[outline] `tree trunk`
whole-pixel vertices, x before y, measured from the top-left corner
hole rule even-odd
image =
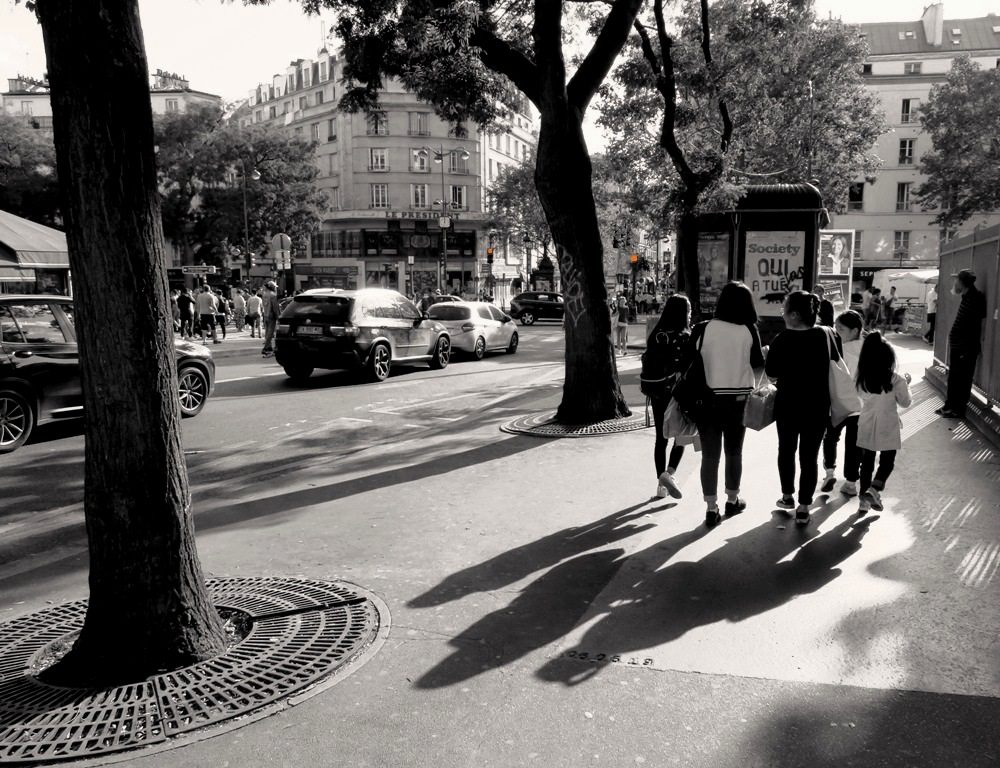
[[[684,209],[679,218],[676,235],[677,241],[678,290],[683,291],[689,298],[692,310],[692,317],[696,322],[701,318],[700,297],[700,270],[698,258],[698,221],[695,212],[694,204],[682,203]]]
[[[160,670],[178,668],[215,655],[224,648],[224,633],[207,591],[196,551],[190,495],[182,446],[176,372],[157,186],[147,63],[136,0],[38,0],[37,9],[47,54],[59,179],[63,195],[70,263],[75,281],[76,320],[85,408],[85,511],[90,553],[90,599],[84,627],[71,653],[52,672],[52,680],[106,685],[142,679]]]
[[[603,252],[592,186],[592,171],[580,121],[572,110],[560,117],[542,115],[535,174],[536,186],[554,243],[562,278],[565,307],[566,362],[563,395],[557,414],[557,420],[569,424],[583,424],[627,416],[631,413],[621,393],[612,334],[612,325],[604,279]]]

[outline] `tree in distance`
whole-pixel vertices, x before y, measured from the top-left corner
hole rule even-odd
[[[59,226],[61,222],[59,207],[58,180],[55,171],[55,151],[51,135],[34,127],[31,118],[0,113],[0,209],[18,216],[48,226]]]
[[[1000,210],[1000,70],[983,68],[964,54],[955,59],[945,82],[934,86],[927,101],[919,110],[920,127],[931,137],[933,149],[922,156],[920,169],[928,178],[917,190],[917,200],[924,210],[938,210],[934,222],[947,230],[956,228],[975,216]]]

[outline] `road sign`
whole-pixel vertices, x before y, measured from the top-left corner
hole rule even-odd
[[[277,255],[278,252],[285,251],[290,251],[291,247],[291,240],[289,236],[283,233],[279,233],[272,238],[271,243],[271,250]]]
[[[216,266],[182,266],[181,268],[182,274],[216,274]]]

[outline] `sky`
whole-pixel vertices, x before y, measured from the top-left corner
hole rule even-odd
[[[321,44],[321,22],[325,20],[330,28],[331,14],[306,18],[298,0],[274,0],[269,7],[246,7],[238,0],[139,0],[150,71],[161,69],[188,77],[191,88],[222,96],[226,101],[245,98],[249,90],[261,82],[269,82],[274,74],[284,71],[290,60],[313,57]],[[45,55],[40,28],[22,3],[15,5],[14,0],[0,0],[0,88],[6,89],[6,80],[20,74],[38,77],[45,73]],[[840,17],[849,22],[865,22],[919,20],[927,0],[817,0],[817,15]],[[976,17],[1000,11],[1000,0],[944,0],[946,19]],[[604,143],[590,113],[586,133],[591,150],[599,149]]]

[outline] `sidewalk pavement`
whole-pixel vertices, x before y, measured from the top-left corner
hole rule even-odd
[[[903,417],[904,446],[885,494],[886,510],[858,519],[855,504],[836,493],[819,499],[811,525],[801,529],[772,507],[778,494],[774,428],[747,435],[743,490],[749,509],[712,530],[705,528],[698,478],[699,454],[687,453],[678,472],[683,500],[650,498],[655,487],[650,430],[599,438],[550,440],[501,434],[497,426],[518,415],[555,407],[562,385],[557,379],[422,438],[372,449],[332,464],[318,452],[316,462],[270,487],[250,484],[196,505],[201,558],[210,575],[287,575],[352,581],[375,591],[390,606],[392,627],[386,645],[350,678],[299,705],[235,731],[157,755],[128,759],[135,766],[382,766],[393,767],[660,765],[841,768],[845,766],[996,766],[1000,757],[1000,669],[996,631],[1000,617],[1000,459],[965,425],[936,418],[937,395],[915,376],[913,406]],[[0,617],[11,617],[85,594],[85,573],[79,560],[0,584]],[[622,378],[630,403],[640,404],[635,356],[629,355]],[[906,350],[903,366],[918,371],[927,353]]]
[[[211,351],[213,358],[217,360],[236,357],[260,355],[263,347],[263,339],[259,337],[251,337],[248,330],[236,331],[234,327],[229,327],[225,338],[221,344],[214,344],[209,335],[206,345]],[[192,339],[193,343],[202,344],[200,336],[196,336]],[[222,339],[221,332],[217,338]],[[179,335],[174,337],[180,339]]]

